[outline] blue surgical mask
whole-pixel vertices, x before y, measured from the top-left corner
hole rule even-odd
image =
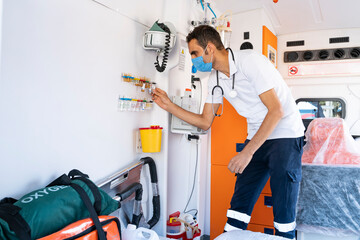
[[[193,57],[192,62],[196,69],[202,72],[211,72],[212,68],[212,62],[206,63],[204,62],[203,57],[204,56],[200,56],[196,58],[194,58]],[[207,47],[204,50],[204,51],[202,55],[203,55]]]

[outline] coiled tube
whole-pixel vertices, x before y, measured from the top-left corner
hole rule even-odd
[[[165,44],[163,60],[161,65],[160,67],[159,61],[158,59],[160,54],[158,54],[156,58],[156,62],[154,63],[157,70],[157,71],[162,72],[166,69],[170,47],[170,40],[171,36],[169,31],[167,35],[166,34]]]

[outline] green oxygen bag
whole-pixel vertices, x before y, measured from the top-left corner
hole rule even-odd
[[[14,200],[4,199],[0,202],[0,239],[18,240],[35,239],[43,237],[60,230],[66,226],[81,219],[87,218],[90,216],[88,208],[85,205],[83,200],[84,196],[90,200],[95,210],[97,215],[107,215],[113,212],[119,208],[119,202],[112,199],[110,196],[88,179],[88,176],[77,170],[73,170],[67,175],[64,174],[44,188],[33,191],[21,197],[18,201]],[[66,184],[58,179],[65,180]],[[79,187],[82,194],[80,197]],[[28,234],[31,238],[27,238]]]

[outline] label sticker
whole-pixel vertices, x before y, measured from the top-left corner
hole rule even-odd
[[[289,69],[289,75],[292,76],[297,74],[298,72],[298,68],[295,66],[290,66]]]

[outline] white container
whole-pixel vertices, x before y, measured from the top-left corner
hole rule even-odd
[[[136,226],[132,224],[128,224],[127,228],[126,229],[122,231],[122,240],[159,240],[159,238],[156,232],[152,230],[144,228],[141,227],[136,229]]]
[[[125,103],[124,98],[120,97],[119,96],[118,103],[118,111],[122,112],[123,110],[124,112],[124,101]]]

